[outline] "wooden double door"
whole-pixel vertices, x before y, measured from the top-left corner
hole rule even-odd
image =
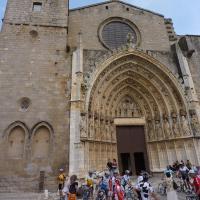
[[[141,170],[145,170],[149,171],[149,166],[147,154],[146,144],[145,139],[144,126],[117,126],[117,131],[116,129],[117,135],[117,148],[118,154],[119,168],[121,173],[124,173],[125,170],[130,170],[133,175],[138,174],[139,174]]]

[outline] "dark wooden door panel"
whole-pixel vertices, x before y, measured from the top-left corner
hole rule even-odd
[[[129,155],[131,165],[131,169],[130,169],[134,174],[140,170],[148,169],[148,162],[145,139],[144,128],[143,126],[120,126],[118,127],[117,128],[117,146],[119,161],[119,165],[121,169],[121,171],[124,171],[124,167],[126,166],[127,159],[123,158],[122,159],[122,155]]]

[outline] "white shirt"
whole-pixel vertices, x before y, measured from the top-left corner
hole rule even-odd
[[[143,176],[141,174],[139,177],[138,175],[137,182],[138,186],[139,185],[141,181],[142,183],[143,179]]]
[[[153,189],[153,187],[149,184],[151,183],[146,182],[142,182],[138,185],[138,189],[142,192],[141,193],[142,200],[150,200],[150,193],[154,192]]]

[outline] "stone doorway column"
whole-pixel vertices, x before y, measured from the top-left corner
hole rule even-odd
[[[81,89],[83,81],[83,52],[81,38],[81,34],[79,34],[79,44],[77,50],[73,51],[72,62],[72,76],[71,95],[71,99],[70,120],[70,134],[69,165],[69,175],[71,175],[75,174],[79,176],[82,176],[84,172],[85,166],[84,167],[85,161],[84,155],[85,156],[84,150],[85,148],[85,143],[81,141],[80,131],[81,121],[81,113],[83,106],[82,93]]]

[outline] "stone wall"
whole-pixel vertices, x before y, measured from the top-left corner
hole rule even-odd
[[[45,1],[38,1],[43,3],[43,7],[41,13],[37,13],[37,18],[32,19],[32,1],[19,1],[9,0],[2,32],[0,34],[0,89],[1,93],[0,98],[0,135],[0,175],[6,174],[20,176],[38,176],[40,171],[44,171],[48,174],[57,173],[58,168],[68,166],[69,138],[69,115],[70,81],[71,68],[66,61],[67,29],[67,1],[53,1],[50,4]],[[53,18],[57,19],[52,22]]]
[[[75,9],[70,11],[69,20],[69,45],[72,47],[78,46],[77,45],[78,32],[82,32],[83,48],[100,50],[105,49],[99,40],[98,34],[98,30],[100,26],[105,20],[109,18],[116,17],[125,19],[129,20],[136,25],[139,30],[141,35],[141,39],[140,43],[139,48],[146,50],[152,50],[169,51],[170,48],[168,35],[166,29],[164,21],[164,16],[150,12],[119,2],[107,2],[109,3],[104,3],[92,6],[89,6],[85,8]]]
[[[200,36],[186,36],[187,40],[188,48],[188,53],[187,57],[189,64],[191,72],[195,87],[199,100],[200,98],[200,82],[199,84],[200,76],[200,43]]]
[[[33,24],[51,26],[61,26],[66,27],[67,25],[68,8],[67,10],[68,3],[68,0],[59,0],[61,1],[54,0],[50,1],[42,0],[20,0],[22,1],[14,0],[8,0],[8,3],[6,12],[4,20],[5,23],[12,23],[23,24],[21,23],[29,24]],[[35,2],[40,3],[42,4],[41,8],[41,12],[37,11],[33,12],[33,5]]]

